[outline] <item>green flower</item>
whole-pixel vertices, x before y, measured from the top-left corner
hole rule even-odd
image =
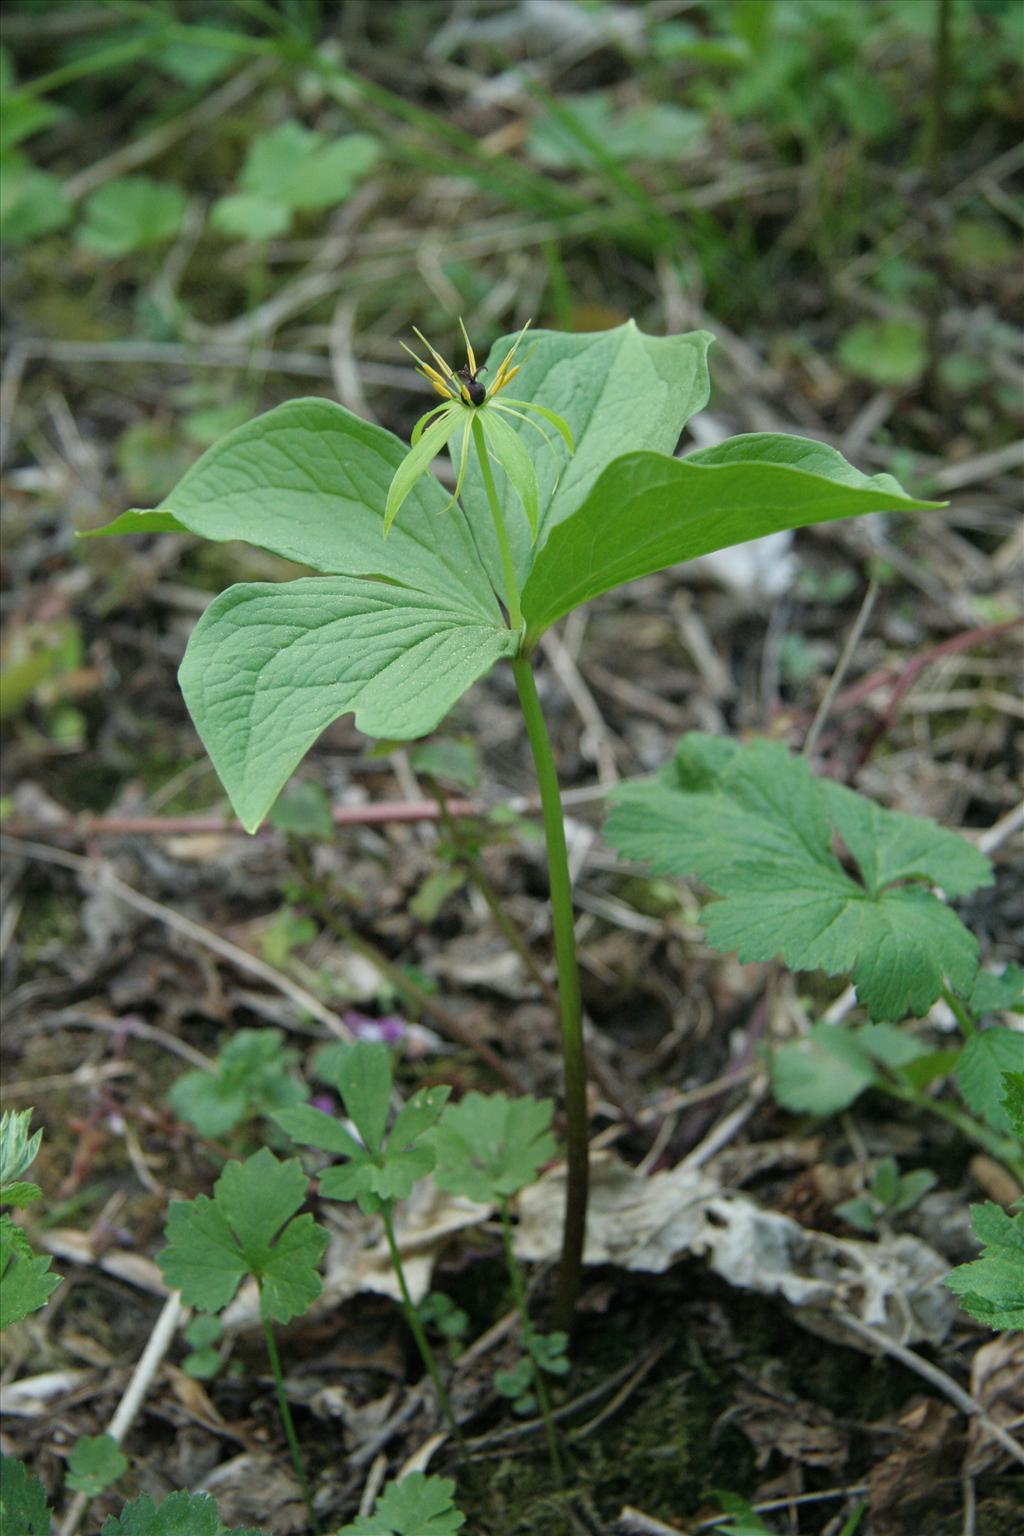
[[[534,402],[506,398],[500,402],[495,398],[521,370],[513,359],[531,322],[527,322],[499,366],[489,387],[481,383],[475,354],[460,319],[468,363],[456,372],[417,329],[415,333],[435,361],[426,363],[405,346],[421,374],[444,400],[418,420],[411,435],[411,449],[394,474],[388,493],[383,529],[385,538],[401,506],[418,479],[427,472],[432,461],[461,430],[461,441],[452,456],[457,473],[455,490],[444,510],[460,496],[468,458],[469,438],[477,421],[495,458],[500,463],[520,499],[530,525],[532,542],[537,538],[539,491],[534,465],[519,436],[503,417],[513,417],[535,428],[553,453],[555,447],[547,432],[528,413],[540,416],[558,431],[572,453],[574,446],[570,428],[558,414]]]

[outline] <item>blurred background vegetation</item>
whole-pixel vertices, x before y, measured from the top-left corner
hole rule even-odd
[[[1019,0],[515,0],[276,0],[7,0],[2,61],[2,178],[6,336],[2,407],[8,514],[2,710],[30,729],[30,751],[75,752],[103,726],[86,702],[105,669],[94,628],[162,598],[182,631],[197,611],[180,588],[218,589],[230,575],[267,573],[268,559],[164,540],[148,555],[73,544],[73,531],[159,499],[207,444],[254,413],[298,393],[323,393],[403,434],[423,405],[399,344],[416,324],[446,350],[462,314],[479,350],[525,320],[575,331],[613,326],[630,315],[654,334],[706,326],[717,334],[712,411],[726,430],[785,429],[830,437],[866,469],[890,468],[921,492],[954,490],[961,463],[1007,472],[1021,427],[1019,236],[1024,8]],[[63,788],[73,804],[104,807],[122,775],[112,757]],[[987,554],[1002,535],[973,519],[963,538]],[[181,648],[159,628],[152,645]]]

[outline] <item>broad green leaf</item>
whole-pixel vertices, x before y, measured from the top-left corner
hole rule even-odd
[[[293,1217],[305,1198],[307,1179],[297,1159],[281,1163],[265,1147],[244,1162],[229,1162],[215,1185],[213,1199],[201,1195],[189,1202],[171,1202],[166,1232],[169,1242],[157,1260],[168,1285],[181,1291],[184,1303],[212,1313],[230,1303],[246,1273],[259,1282],[266,1315],[284,1323],[306,1311],[323,1289],[316,1268],[327,1242],[327,1233],[308,1215]]]
[[[204,453],[155,512],[129,512],[84,536],[188,530],[216,542],[241,539],[313,569],[339,575],[376,577],[445,599],[487,621],[499,622],[498,609],[463,512],[454,505],[440,524],[437,516],[449,498],[429,474],[418,481],[386,543],[381,536],[388,488],[408,449],[399,439],[326,399],[309,398],[288,402],[236,429]]]
[[[860,998],[874,1019],[883,1021],[926,1012],[948,983],[965,994],[971,987],[977,963],[977,942],[934,893],[918,884],[888,885],[888,879],[924,876],[939,881],[948,865],[952,884],[962,891],[992,880],[988,864],[928,824],[881,810],[853,814],[850,799],[815,781],[804,759],[792,757],[783,745],[761,740],[741,749],[708,751],[701,737],[686,736],[680,744],[676,760],[654,780],[616,788],[605,835],[614,847],[630,857],[649,859],[655,872],[694,875],[721,897],[703,910],[708,942],[747,961],[767,961],[778,955],[793,969],[852,975]],[[864,860],[864,884],[847,873],[832,850],[832,817],[837,806],[858,864]],[[884,852],[891,828],[895,852]]]
[[[248,147],[239,182],[245,190],[286,204],[290,203],[290,188],[298,165],[323,142],[322,136],[293,119],[289,119],[272,128],[254,136]]]
[[[1013,1127],[1002,1100],[1004,1095],[1003,1073],[1024,1073],[1024,1033],[1001,1026],[992,1026],[971,1036],[961,1055],[955,1073],[964,1101],[992,1127],[1001,1131],[1011,1131]]]
[[[914,384],[924,371],[927,361],[927,337],[925,327],[919,320],[866,320],[855,325],[841,337],[837,352],[838,360],[850,372],[879,387],[904,387]]]
[[[969,1006],[975,1017],[990,1012],[1005,1011],[1024,1012],[1024,968],[1012,962],[1000,975],[983,969],[979,971],[969,998]]]
[[[289,187],[289,195],[292,206],[300,210],[313,210],[335,205],[345,200],[354,188],[374,167],[379,159],[381,148],[379,141],[367,134],[353,133],[319,145],[295,166]]]
[[[1024,1143],[1024,1072],[1012,1071],[1003,1073],[1002,1078],[1003,1093],[1002,1106],[1006,1113],[1013,1133]]]
[[[51,1515],[47,1507],[45,1491],[41,1482],[35,1477],[29,1477],[26,1467],[20,1461],[0,1453],[0,1529],[8,1536],[51,1536]]]
[[[128,1466],[128,1460],[113,1437],[107,1433],[96,1436],[82,1436],[76,1442],[69,1456],[66,1483],[68,1487],[87,1494],[90,1498],[96,1496],[122,1476]]]
[[[35,1255],[24,1235],[8,1215],[0,1216],[0,1331],[43,1307],[52,1293],[60,1284],[61,1276],[50,1272],[51,1257]]]
[[[523,366],[513,383],[517,399],[538,403],[562,417],[572,433],[576,451],[557,460],[536,441],[536,434],[525,422],[513,427],[534,457],[539,489],[539,543],[583,503],[601,474],[614,459],[638,448],[660,455],[672,454],[687,420],[706,405],[710,390],[706,353],[713,339],[706,331],[659,339],[644,334],[631,322],[603,333],[573,334],[540,330],[528,336],[517,358]],[[462,499],[497,591],[503,591],[500,561],[483,484],[475,460],[471,458]],[[521,585],[534,562],[529,526],[520,513],[517,493],[506,481],[498,485]],[[516,338],[511,335],[496,340],[487,361],[492,373]]]
[[[1024,1212],[1011,1217],[996,1204],[989,1202],[971,1207],[972,1220],[976,1236],[983,1245],[983,1255],[975,1261],[959,1266],[945,1278],[945,1284],[957,1293],[965,1310],[978,1320],[995,1329],[1024,1330]]]
[[[675,162],[693,149],[705,133],[706,123],[704,115],[664,102],[644,102],[616,111],[611,93],[596,91],[564,98],[561,111],[548,111],[532,127],[527,144],[528,153],[539,163],[554,169],[592,167],[595,158],[587,143],[596,139],[607,154],[622,162]]]
[[[771,1052],[770,1065],[773,1095],[782,1107],[794,1113],[808,1113],[821,1116],[830,1115],[848,1107],[878,1079],[878,1068],[854,1031],[826,1023],[818,1023],[805,1038],[778,1046]]]
[[[874,895],[895,882],[922,881],[941,888],[948,897],[957,897],[993,882],[991,862],[960,834],[940,827],[932,822],[883,809],[873,801],[832,780],[819,781],[828,816],[854,858],[867,889]]]
[[[196,42],[184,37],[178,41],[161,40],[159,46],[153,48],[149,61],[157,68],[188,87],[202,87],[209,86],[227,72],[238,59],[238,55],[232,47],[218,48],[207,40]]]
[[[320,1177],[319,1187],[322,1197],[343,1200],[357,1199],[365,1211],[379,1210],[379,1204],[408,1197],[417,1181],[431,1171],[435,1163],[434,1148],[420,1138],[436,1123],[450,1091],[447,1087],[420,1090],[402,1107],[385,1142],[384,1132],[392,1088],[390,1054],[384,1045],[363,1042],[339,1048],[336,1054],[336,1079],[346,1110],[368,1145],[359,1145],[335,1119],[310,1107],[288,1110],[274,1118],[295,1140],[338,1153],[349,1160],[342,1166],[326,1170]]]
[[[376,163],[380,153],[379,141],[359,132],[330,141],[291,119],[264,133],[257,135],[250,146],[239,181],[245,192],[292,209],[317,209],[341,203]]]
[[[3,88],[0,92],[0,151],[10,149],[60,120],[66,115],[63,109],[49,101],[24,91],[10,90]]]
[[[483,1204],[498,1202],[518,1192],[537,1177],[539,1168],[555,1154],[556,1144],[550,1130],[554,1107],[552,1100],[537,1100],[528,1096],[512,1099],[500,1092],[487,1096],[473,1091],[446,1109],[434,1137],[439,1163],[434,1178],[439,1187]]]
[[[282,794],[271,809],[269,821],[278,830],[312,840],[325,841],[333,838],[335,831],[330,800],[322,786],[313,780],[305,780]]]
[[[447,900],[466,885],[469,877],[465,869],[449,865],[440,867],[429,874],[407,904],[407,909],[417,922],[427,926],[433,923]]]
[[[18,1181],[5,1185],[0,1192],[0,1200],[17,1208],[21,1208],[41,1198],[43,1193],[38,1185],[25,1181]]]
[[[458,737],[444,736],[416,744],[409,752],[410,765],[416,773],[448,781],[467,791],[475,791],[481,782],[481,765],[479,749],[472,737]]]
[[[723,1536],[777,1536],[772,1528],[765,1523],[749,1503],[738,1495],[725,1491],[716,1490],[714,1496],[723,1510],[729,1517],[728,1522],[716,1528]]]
[[[514,655],[518,638],[495,618],[488,623],[462,594],[442,598],[384,583],[334,577],[232,587],[212,603],[193,632],[179,675],[183,697],[242,824],[253,832],[269,811],[287,779],[322,731],[341,715],[354,710],[358,727],[369,735],[408,740],[432,731],[466,690],[500,658]]]
[[[30,1135],[29,1129],[34,1109],[30,1108],[23,1111],[4,1111],[0,1118],[0,1202],[23,1204],[22,1199],[14,1200],[10,1192],[37,1157],[42,1138],[41,1129]]]
[[[443,1111],[452,1089],[444,1084],[436,1087],[420,1089],[405,1103],[397,1115],[388,1137],[388,1152],[398,1152],[406,1150],[437,1122]]]
[[[196,1071],[187,1073],[173,1085],[169,1097],[176,1112],[196,1128],[202,1136],[222,1136],[247,1118],[284,1108],[306,1097],[305,1089],[289,1074],[297,1059],[297,1051],[284,1047],[284,1034],[277,1029],[239,1030],[221,1052],[214,1072]]]
[[[241,192],[221,197],[213,206],[209,220],[213,227],[229,237],[250,240],[267,240],[286,233],[290,228],[292,217],[291,209],[286,203],[251,192]]]
[[[412,1471],[400,1481],[390,1483],[378,1500],[372,1516],[361,1516],[338,1532],[336,1536],[453,1536],[464,1524],[465,1518],[452,1503],[455,1486],[453,1480]]]
[[[73,208],[58,177],[37,168],[17,151],[7,150],[0,159],[0,239],[7,245],[21,245],[54,232],[67,224],[73,216]]]
[[[169,1495],[158,1506],[146,1495],[127,1504],[119,1517],[109,1517],[102,1527],[101,1536],[264,1536],[257,1527],[234,1527],[229,1530],[221,1520],[216,1503],[207,1494],[180,1492]]]
[[[365,1160],[368,1154],[366,1149],[350,1134],[337,1118],[313,1106],[303,1105],[276,1113],[273,1117],[276,1123],[299,1144],[315,1147],[358,1161]]]
[[[570,610],[607,590],[678,563],[771,533],[870,512],[927,509],[942,505],[911,498],[890,475],[865,476],[848,464],[835,450],[803,438],[749,433],[677,460],[649,452],[628,452],[610,463],[569,516],[557,518],[537,554],[521,598],[531,640]],[[574,474],[580,449],[562,481]]]
[[[390,1053],[386,1045],[360,1041],[339,1051],[337,1063],[337,1083],[348,1114],[355,1123],[368,1149],[375,1153],[380,1151],[387,1121],[393,1080]]]
[[[176,184],[159,182],[145,176],[131,176],[107,182],[90,194],[85,203],[84,220],[75,237],[81,246],[101,256],[118,257],[164,243],[174,237],[180,229],[187,202],[186,193]]]

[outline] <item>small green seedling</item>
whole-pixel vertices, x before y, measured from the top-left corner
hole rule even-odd
[[[983,1246],[981,1258],[957,1267],[944,1281],[960,1298],[961,1305],[972,1317],[994,1329],[1024,1331],[1024,1202],[1018,1202],[1013,1217],[992,1201],[971,1207],[972,1222],[975,1234]],[[1024,1145],[1024,1072],[1007,1072],[1002,1075],[1003,1103],[1014,1136]]]
[[[344,1164],[321,1173],[319,1191],[326,1198],[357,1201],[364,1213],[380,1213],[382,1206],[408,1197],[417,1181],[433,1169],[437,1157],[426,1135],[438,1119],[451,1091],[447,1086],[419,1090],[400,1110],[389,1133],[387,1129],[393,1084],[390,1053],[384,1044],[362,1042],[338,1048],[331,1059],[337,1074],[335,1085],[358,1135],[351,1134],[337,1118],[307,1105],[278,1112],[272,1117],[296,1142],[328,1151],[347,1159]]]
[[[222,198],[213,206],[211,224],[227,236],[262,241],[289,233],[296,213],[320,210],[342,203],[376,164],[381,150],[377,139],[359,132],[331,140],[291,119],[251,139],[239,179],[239,191]]]
[[[222,1363],[219,1345],[223,1331],[219,1318],[213,1315],[201,1313],[193,1318],[183,1331],[186,1342],[192,1347],[182,1363],[183,1372],[196,1379],[207,1380],[216,1375]]]
[[[322,1292],[317,1266],[328,1241],[328,1233],[307,1214],[295,1216],[306,1196],[307,1180],[297,1159],[281,1163],[265,1148],[243,1162],[229,1162],[215,1184],[213,1198],[201,1195],[190,1201],[171,1202],[166,1230],[168,1245],[156,1258],[168,1285],[181,1291],[183,1303],[213,1314],[228,1306],[246,1275],[256,1280],[260,1303],[260,1314],[275,1384],[281,1420],[314,1532],[318,1525],[286,1395],[272,1321],[286,1323],[303,1314]]]
[[[495,1390],[511,1400],[516,1413],[531,1413],[538,1404],[544,1418],[550,1456],[557,1479],[562,1480],[561,1458],[543,1374],[565,1375],[570,1367],[566,1354],[568,1337],[564,1330],[545,1335],[535,1330],[530,1319],[523,1276],[514,1252],[510,1198],[535,1180],[541,1167],[555,1155],[556,1143],[550,1129],[554,1110],[554,1102],[525,1096],[511,1100],[501,1092],[488,1096],[471,1091],[457,1104],[447,1107],[433,1136],[438,1159],[435,1181],[439,1187],[486,1205],[498,1204],[501,1213],[507,1266],[520,1321],[524,1354],[512,1367],[494,1373]]]
[[[631,322],[608,332],[577,335],[541,331],[521,353],[522,333],[499,340],[482,368],[467,341],[466,365],[455,370],[432,348],[421,370],[443,399],[417,426],[411,448],[326,399],[293,400],[233,432],[205,453],[157,509],[126,512],[100,533],[190,532],[219,541],[243,538],[322,574],[289,582],[237,585],[211,603],[193,633],[179,676],[185,699],[234,807],[247,830],[258,828],[299,762],[327,726],[350,710],[366,734],[400,742],[431,733],[470,686],[500,662],[510,662],[537,774],[546,840],[560,1006],[567,1133],[567,1188],[556,1319],[568,1327],[580,1284],[588,1191],[588,1113],[573,905],[557,770],[530,659],[544,633],[579,604],[671,565],[780,530],[872,512],[923,509],[890,475],[864,476],[827,445],[778,434],[748,434],[674,458],[682,429],[709,401],[708,333],[649,338]],[[451,444],[458,492],[454,501],[429,472],[442,444]],[[501,393],[516,375],[516,400]]]
[[[61,1277],[50,1272],[50,1257],[36,1255],[24,1234],[7,1212],[0,1214],[0,1331],[46,1305],[49,1297],[61,1282]],[[37,1156],[42,1137],[41,1130],[30,1137],[28,1133],[33,1112],[32,1108],[19,1112],[5,1111],[0,1118],[0,1203],[21,1208],[42,1197],[39,1186],[21,1179]]]
[[[116,1482],[128,1468],[128,1461],[117,1443],[111,1435],[105,1433],[97,1436],[82,1436],[76,1442],[68,1459],[68,1473],[65,1480],[68,1487],[94,1497]]]
[[[13,1532],[18,1536],[51,1536],[51,1514],[47,1505],[45,1489],[38,1478],[30,1477],[24,1465],[14,1458],[0,1453],[0,1529]]]
[[[257,1527],[226,1527],[220,1517],[217,1505],[207,1494],[179,1492],[168,1496],[157,1505],[147,1496],[143,1496],[126,1505],[120,1516],[107,1518],[99,1536],[265,1536]]]
[[[718,896],[702,913],[709,943],[718,950],[735,951],[742,962],[782,959],[794,970],[822,970],[831,975],[852,973],[859,998],[875,1020],[888,1021],[925,1013],[949,985],[969,995],[978,966],[977,942],[933,888],[955,897],[993,883],[990,863],[964,839],[929,822],[885,810],[832,780],[815,780],[804,758],[792,756],[782,744],[763,740],[745,745],[692,732],[681,740],[674,761],[653,780],[615,789],[605,836],[623,855],[649,859],[655,872],[695,875]],[[853,858],[857,874],[848,873],[832,849],[838,834]]]
[[[241,1030],[232,1036],[219,1055],[213,1072],[197,1070],[185,1074],[171,1088],[170,1101],[177,1114],[205,1137],[221,1137],[243,1122],[261,1116],[269,1116],[307,1098],[307,1089],[289,1072],[298,1060],[298,1052],[284,1045],[285,1036],[281,1030],[268,1028],[257,1030]]]
[[[85,250],[100,257],[117,258],[166,243],[179,233],[187,204],[186,194],[177,184],[160,182],[146,176],[132,176],[109,181],[95,190],[86,200],[83,221],[76,234],[77,243]]]
[[[847,1027],[819,1021],[802,1040],[775,1048],[770,1061],[776,1101],[793,1112],[826,1115],[847,1107],[869,1087],[945,1115],[1014,1170],[1024,1169],[1001,1098],[1002,1072],[1024,1069],[1024,1035],[1004,1026],[977,1027],[983,1012],[1021,1007],[1022,973],[1013,965],[999,978],[978,970],[978,942],[936,892],[955,899],[993,882],[991,863],[960,836],[924,820],[888,811],[837,782],[815,779],[803,758],[794,757],[779,743],[758,740],[745,746],[693,732],[682,739],[675,758],[655,779],[617,787],[605,836],[623,855],[650,860],[656,872],[695,875],[717,895],[702,913],[709,944],[749,962],[767,962],[779,956],[794,969],[852,975],[859,1001],[874,1022]],[[941,997],[951,1007],[966,1039],[962,1049],[933,1052],[893,1022],[924,1014]],[[952,1071],[972,1116],[929,1096],[928,1085]],[[840,839],[855,866],[851,874],[833,851]]]
[[[447,1343],[452,1356],[457,1358],[469,1330],[470,1322],[469,1315],[444,1292],[430,1292],[420,1303],[417,1310],[421,1323],[426,1327],[436,1329]]]
[[[390,1052],[385,1045],[362,1042],[336,1049],[330,1058],[336,1069],[336,1087],[357,1134],[353,1135],[339,1120],[309,1105],[277,1113],[273,1119],[296,1141],[346,1158],[344,1164],[326,1170],[319,1178],[319,1192],[325,1198],[356,1201],[364,1212],[381,1216],[391,1260],[400,1289],[404,1313],[442,1409],[457,1438],[462,1438],[433,1354],[409,1290],[394,1229],[393,1212],[395,1201],[409,1197],[416,1183],[433,1169],[437,1157],[428,1134],[437,1122],[451,1090],[446,1086],[419,1090],[399,1111],[388,1134],[387,1129],[393,1086]]]
[[[465,1517],[453,1504],[454,1483],[450,1479],[411,1472],[399,1482],[391,1483],[377,1501],[372,1516],[361,1516],[338,1532],[336,1536],[453,1536],[464,1525]]]
[[[936,1175],[929,1170],[918,1169],[901,1176],[895,1158],[887,1156],[879,1161],[868,1186],[866,1194],[849,1199],[836,1207],[836,1215],[863,1232],[876,1232],[882,1223],[911,1209],[937,1182]]]

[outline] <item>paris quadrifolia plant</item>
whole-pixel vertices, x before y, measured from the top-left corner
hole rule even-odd
[[[910,497],[890,475],[865,476],[825,444],[784,435],[749,433],[675,458],[682,430],[709,399],[708,333],[647,337],[631,322],[606,332],[580,335],[541,331],[500,339],[482,368],[466,339],[466,364],[455,370],[431,345],[420,369],[442,400],[414,429],[412,447],[325,398],[291,400],[235,430],[205,453],[158,508],[122,514],[100,533],[190,532],[217,541],[243,539],[319,573],[290,581],[233,585],[209,606],[192,634],[179,675],[186,703],[238,816],[249,831],[257,830],[300,761],[326,727],[348,711],[366,735],[392,740],[418,739],[436,728],[469,687],[500,662],[512,669],[537,774],[547,851],[564,1066],[567,1196],[554,1324],[568,1328],[580,1283],[588,1188],[586,1085],[571,887],[555,760],[536,685],[532,658],[542,634],[580,604],[671,565],[780,530],[872,512],[899,512],[936,505]],[[429,468],[445,445],[452,453],[457,488],[449,496]]]

